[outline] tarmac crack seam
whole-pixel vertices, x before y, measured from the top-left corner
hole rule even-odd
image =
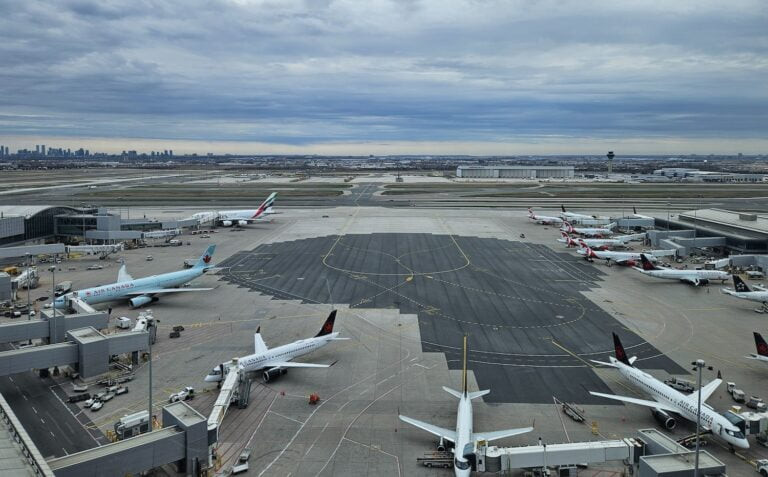
[[[340,390],[327,399],[328,400],[321,401],[307,418],[304,424],[300,426],[293,436],[280,452],[258,475],[260,477],[272,467],[285,453],[288,448],[293,445],[293,443],[310,420],[324,405],[343,393],[367,381],[371,380],[377,375],[373,374],[361,381],[356,382]],[[399,365],[412,356],[409,349],[407,355],[398,361],[390,365],[391,366]]]
[[[348,425],[334,450],[330,455],[321,469],[317,473],[316,475],[320,475],[325,469],[338,451],[342,443],[352,426],[356,423],[360,416],[364,413],[379,400],[385,397],[395,390],[400,388],[403,384],[399,384],[372,401],[360,411]],[[399,465],[399,458],[398,461],[398,475],[402,474],[401,473]]]

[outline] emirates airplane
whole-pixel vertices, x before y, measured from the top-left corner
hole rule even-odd
[[[217,224],[224,227],[243,226],[256,222],[260,222],[269,221],[268,216],[276,213],[271,209],[278,193],[272,192],[267,198],[257,209],[247,209],[233,210],[200,212],[192,215],[193,218],[205,221],[215,218]]]

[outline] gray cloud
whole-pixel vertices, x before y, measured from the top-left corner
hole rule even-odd
[[[151,1],[119,2],[78,0],[66,2],[0,2],[0,126],[0,136],[35,135],[223,140],[307,144],[344,141],[437,141],[497,142],[553,136],[596,138],[764,138],[768,123],[766,5],[763,1],[703,2],[480,1],[224,1]]]

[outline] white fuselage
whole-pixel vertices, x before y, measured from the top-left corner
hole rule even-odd
[[[741,299],[763,303],[768,303],[768,291],[760,291],[738,292],[731,289],[726,288],[721,290],[725,294]]]
[[[590,215],[586,215],[582,214],[568,212],[564,212],[560,214],[561,218],[562,218],[569,221],[575,219],[581,220],[582,219],[594,219],[594,217]]]
[[[339,332],[334,332],[326,335],[304,339],[270,349],[264,352],[251,354],[238,359],[238,365],[244,372],[253,372],[276,367],[279,367],[279,363],[287,362],[304,355],[311,353],[324,346],[338,337]],[[212,373],[205,377],[205,382],[221,381],[222,377],[215,368]]]
[[[572,227],[572,232],[578,234],[590,237],[594,237],[598,236],[600,237],[613,235],[613,230],[606,228],[588,228]]]
[[[768,356],[764,356],[757,354],[751,353],[747,358],[755,360],[764,362],[768,362]]]
[[[729,280],[731,276],[726,272],[714,270],[682,270],[670,269],[644,270],[638,269],[645,274],[657,278],[664,279],[688,281],[700,280],[723,280],[721,281]]]
[[[559,225],[563,223],[563,219],[557,217],[545,216],[532,214],[528,217],[538,223],[544,225]]]
[[[456,436],[454,452],[454,468],[456,477],[468,477],[471,472],[471,468],[470,464],[463,456],[464,450],[467,445],[473,445],[473,410],[471,400],[468,396],[462,395],[458,403],[456,427]],[[470,452],[474,452],[473,448]]]
[[[641,258],[640,253],[628,252],[604,251],[599,251],[593,250],[592,252],[594,256],[591,258],[597,258],[603,260],[622,262],[640,262]],[[576,251],[582,255],[586,255],[587,253],[586,249],[582,249]],[[650,261],[654,261],[657,259],[652,255],[646,255]]]
[[[654,400],[678,409],[678,414],[688,420],[695,423],[697,419],[697,394],[685,395],[667,385],[641,370],[623,363],[611,357],[611,361],[625,378],[635,387],[652,396]],[[701,426],[712,431],[713,435],[736,447],[743,448],[749,448],[749,443],[740,430],[725,417],[717,412],[709,405],[701,403]]]
[[[195,279],[202,275],[207,270],[203,267],[196,267],[190,269],[151,276],[143,278],[85,289],[72,292],[72,296],[80,299],[91,305],[106,302],[129,298],[139,295],[142,290],[152,290],[178,287]],[[69,294],[56,299],[56,308],[66,306],[66,298]]]

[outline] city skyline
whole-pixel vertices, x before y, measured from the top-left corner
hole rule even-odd
[[[203,151],[218,154],[598,154],[611,149],[631,154],[761,154],[768,151],[768,93],[762,83],[768,68],[764,29],[768,19],[768,6],[759,0],[654,2],[465,1],[277,2],[249,0],[206,2],[93,2],[84,0],[55,6],[42,0],[8,5],[0,22],[0,142],[16,149],[37,143],[104,151],[174,149],[180,154]]]

